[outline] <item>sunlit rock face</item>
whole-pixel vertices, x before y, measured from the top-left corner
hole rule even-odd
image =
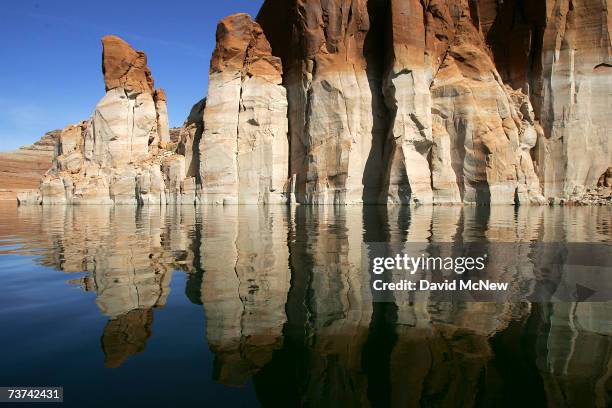
[[[455,41],[449,48],[449,54],[439,67],[439,71],[432,84],[432,94],[434,101],[434,120],[437,125],[436,140],[443,146],[447,137],[454,148],[445,164],[441,168],[456,175],[460,194],[464,202],[475,203],[508,204],[514,203],[518,186],[519,132],[517,127],[518,117],[511,100],[489,57],[468,15],[464,13],[458,19],[458,28]],[[435,149],[442,158],[447,152]],[[449,187],[445,185],[441,190]],[[454,189],[451,181],[450,186]]]
[[[275,204],[287,202],[289,146],[287,138],[287,104],[285,88],[281,84],[282,67],[279,59],[272,55],[270,45],[259,25],[246,14],[236,14],[222,20],[217,29],[217,44],[211,63],[208,94],[203,117],[204,130],[199,144],[200,166],[200,177],[202,185],[202,202],[206,204]]]
[[[23,204],[38,203],[39,199],[39,192],[37,191],[40,181],[40,179],[51,166],[55,153],[55,149],[60,130],[53,130],[44,134],[40,139],[31,145],[23,146],[16,150],[11,152],[0,152],[0,200],[13,200],[17,198],[18,202]]]
[[[542,61],[543,73],[542,97],[540,111],[541,120],[546,131],[545,136],[539,140],[545,153],[541,163],[544,186],[548,195],[579,197],[584,193],[584,188],[592,186],[612,163],[612,124],[609,113],[612,100],[612,47],[610,41],[612,30],[612,19],[603,17],[612,13],[610,2],[585,0],[580,2],[558,1],[547,5],[549,23],[544,31]]]
[[[69,126],[61,132],[53,165],[42,179],[39,194],[28,202],[38,201],[47,204],[108,204],[131,205],[196,204],[194,180],[186,181],[184,157],[168,149],[170,141],[167,112],[166,95],[162,89],[156,89],[143,52],[134,50],[125,42],[116,36],[107,36],[102,39],[103,51],[103,70],[107,92],[98,104],[90,120]],[[183,200],[184,187],[187,194]]]
[[[158,132],[159,140],[153,142],[154,145],[162,143],[165,144],[169,143],[171,140],[169,125],[168,113],[167,106],[167,97],[164,90],[160,88],[155,90],[154,95],[155,108],[156,112],[157,120],[157,128]]]
[[[354,1],[312,2],[267,0],[258,16],[275,54],[281,57],[285,70],[283,81],[288,90],[291,151],[291,169],[298,201],[315,204],[376,202],[432,204],[475,203],[485,204],[545,203],[529,153],[535,147],[533,118],[525,118],[511,95],[517,92],[508,88],[499,75],[467,1]]]
[[[416,201],[420,203],[472,203],[487,204],[544,203],[533,167],[529,152],[535,147],[535,141],[522,143],[533,133],[533,129],[522,123],[523,116],[511,95],[515,92],[505,86],[489,53],[487,46],[475,23],[467,1],[433,1],[422,4],[418,1],[398,1],[391,3],[393,64],[390,68],[385,87],[387,102],[395,117],[391,140],[389,185],[387,191],[390,200],[394,202]]]
[[[103,70],[107,93],[98,104],[95,111],[84,142],[84,157],[102,167],[119,167],[142,160],[149,152],[149,139],[159,141],[155,102],[153,98],[154,88],[152,76],[146,62],[146,56],[143,52],[133,50],[127,43],[115,36],[107,36],[102,39],[103,51]]]
[[[85,139],[85,157],[102,167],[118,167],[143,159],[148,153],[149,137],[155,138],[156,128],[157,130],[155,106],[152,95],[148,93],[137,93],[121,88],[116,88],[109,91],[98,104],[92,120],[92,125]]]
[[[612,84],[609,3],[596,0],[495,1],[491,0],[265,0],[255,22],[246,13],[225,17],[219,24],[210,68],[208,95],[193,108],[178,136],[178,147],[170,141],[165,91],[155,88],[145,55],[115,36],[103,37],[103,70],[107,93],[84,128],[75,150],[71,141],[42,182],[39,192],[21,196],[22,204],[267,204],[294,201],[305,204],[545,204],[558,198],[590,204],[609,203],[609,190],[592,192],[612,166],[612,138],[608,114]],[[164,161],[177,153],[185,158],[185,170],[178,181],[176,168]],[[174,171],[159,177],[151,166]],[[148,184],[150,179],[172,183],[171,187]]]
[[[134,50],[124,41],[118,37],[110,35],[103,38],[102,68],[106,87],[106,91],[118,88],[130,89],[136,92],[145,92],[152,93],[154,90],[154,82],[149,68],[147,64],[147,58],[144,52]]]

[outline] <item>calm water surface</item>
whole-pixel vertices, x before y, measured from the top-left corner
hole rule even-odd
[[[391,208],[227,207],[147,209],[95,207],[19,208],[12,204],[0,204],[0,386],[64,386],[65,406],[348,406],[401,407],[432,406],[610,406],[612,399],[612,303],[511,304],[507,303],[373,303],[362,294],[365,283],[360,272],[362,242],[597,242],[612,246],[611,208]],[[520,254],[498,255],[521,258]]]

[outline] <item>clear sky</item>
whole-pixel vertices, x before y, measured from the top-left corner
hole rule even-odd
[[[145,51],[156,85],[167,90],[170,126],[180,126],[194,103],[206,95],[210,57],[215,45],[215,33],[218,20],[235,12],[244,12],[255,16],[263,0],[227,0],[155,1],[109,0],[99,1],[71,0],[1,0],[0,5],[0,129],[0,151],[12,150],[37,140],[47,131],[64,127],[90,117],[97,102],[104,94],[104,84],[101,69],[101,37],[107,34],[119,35],[136,49]]]

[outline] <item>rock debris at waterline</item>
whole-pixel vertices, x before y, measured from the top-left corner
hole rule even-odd
[[[164,91],[155,88],[145,55],[114,36],[103,38],[103,68],[107,91],[90,120],[63,130],[52,169],[43,177],[38,193],[19,196],[21,204],[270,204],[277,203],[328,204],[546,204],[550,202],[608,204],[610,200],[609,172],[612,167],[612,133],[608,110],[612,96],[612,72],[611,21],[601,18],[609,6],[597,0],[542,0],[538,6],[512,2],[496,5],[490,0],[417,0],[305,2],[301,0],[266,0],[255,22],[245,13],[224,18],[217,27],[217,42],[211,63],[208,96],[193,107],[176,144],[169,141],[166,101]],[[524,17],[513,24],[517,11]]]

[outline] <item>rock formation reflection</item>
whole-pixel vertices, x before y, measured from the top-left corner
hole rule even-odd
[[[173,272],[189,261],[192,253],[191,241],[187,236],[195,210],[188,214],[167,214],[165,207],[121,207],[97,206],[93,207],[45,207],[36,215],[49,222],[41,223],[43,230],[41,235],[33,239],[32,245],[40,245],[43,239],[49,248],[53,248],[42,261],[69,273],[87,272],[86,276],[71,280],[87,291],[95,292],[97,305],[102,314],[110,318],[103,331],[101,342],[107,367],[117,368],[131,355],[144,351],[147,341],[152,334],[153,310],[166,304]],[[31,215],[32,209],[25,209],[24,215]]]
[[[151,309],[136,309],[108,321],[103,333],[101,341],[102,347],[105,357],[105,366],[111,368],[118,368],[130,356],[144,351],[146,343],[152,333],[153,314]]]
[[[287,214],[280,208],[272,212],[258,206],[246,211],[241,207],[209,207],[205,209],[206,221],[202,227],[201,263],[203,276],[201,293],[207,319],[207,336],[210,347],[216,356],[214,378],[227,385],[242,385],[251,375],[270,361],[273,351],[281,347],[283,341],[282,330],[286,317],[284,309],[290,284],[289,256],[287,245]]]
[[[265,406],[332,406],[341,401],[346,406],[467,406],[490,405],[608,406],[612,401],[612,303],[550,303],[440,302],[434,297],[375,304],[365,290],[371,283],[361,271],[361,258],[371,242],[421,245],[424,251],[431,251],[431,242],[525,242],[512,252],[489,250],[491,269],[501,279],[522,282],[540,267],[558,258],[558,253],[534,252],[531,242],[611,242],[610,210],[605,208],[421,207],[276,207],[136,208],[118,207],[18,208],[21,231],[6,230],[7,222],[0,222],[0,234],[27,237],[27,247],[42,249],[41,262],[67,272],[88,272],[74,281],[95,294],[98,307],[108,319],[101,341],[107,367],[119,367],[131,355],[142,352],[154,331],[154,312],[166,304],[173,274],[187,273],[185,296],[206,314],[206,340],[215,357],[212,377],[223,385],[240,386],[252,378],[259,400]],[[581,255],[565,251],[566,259]]]

